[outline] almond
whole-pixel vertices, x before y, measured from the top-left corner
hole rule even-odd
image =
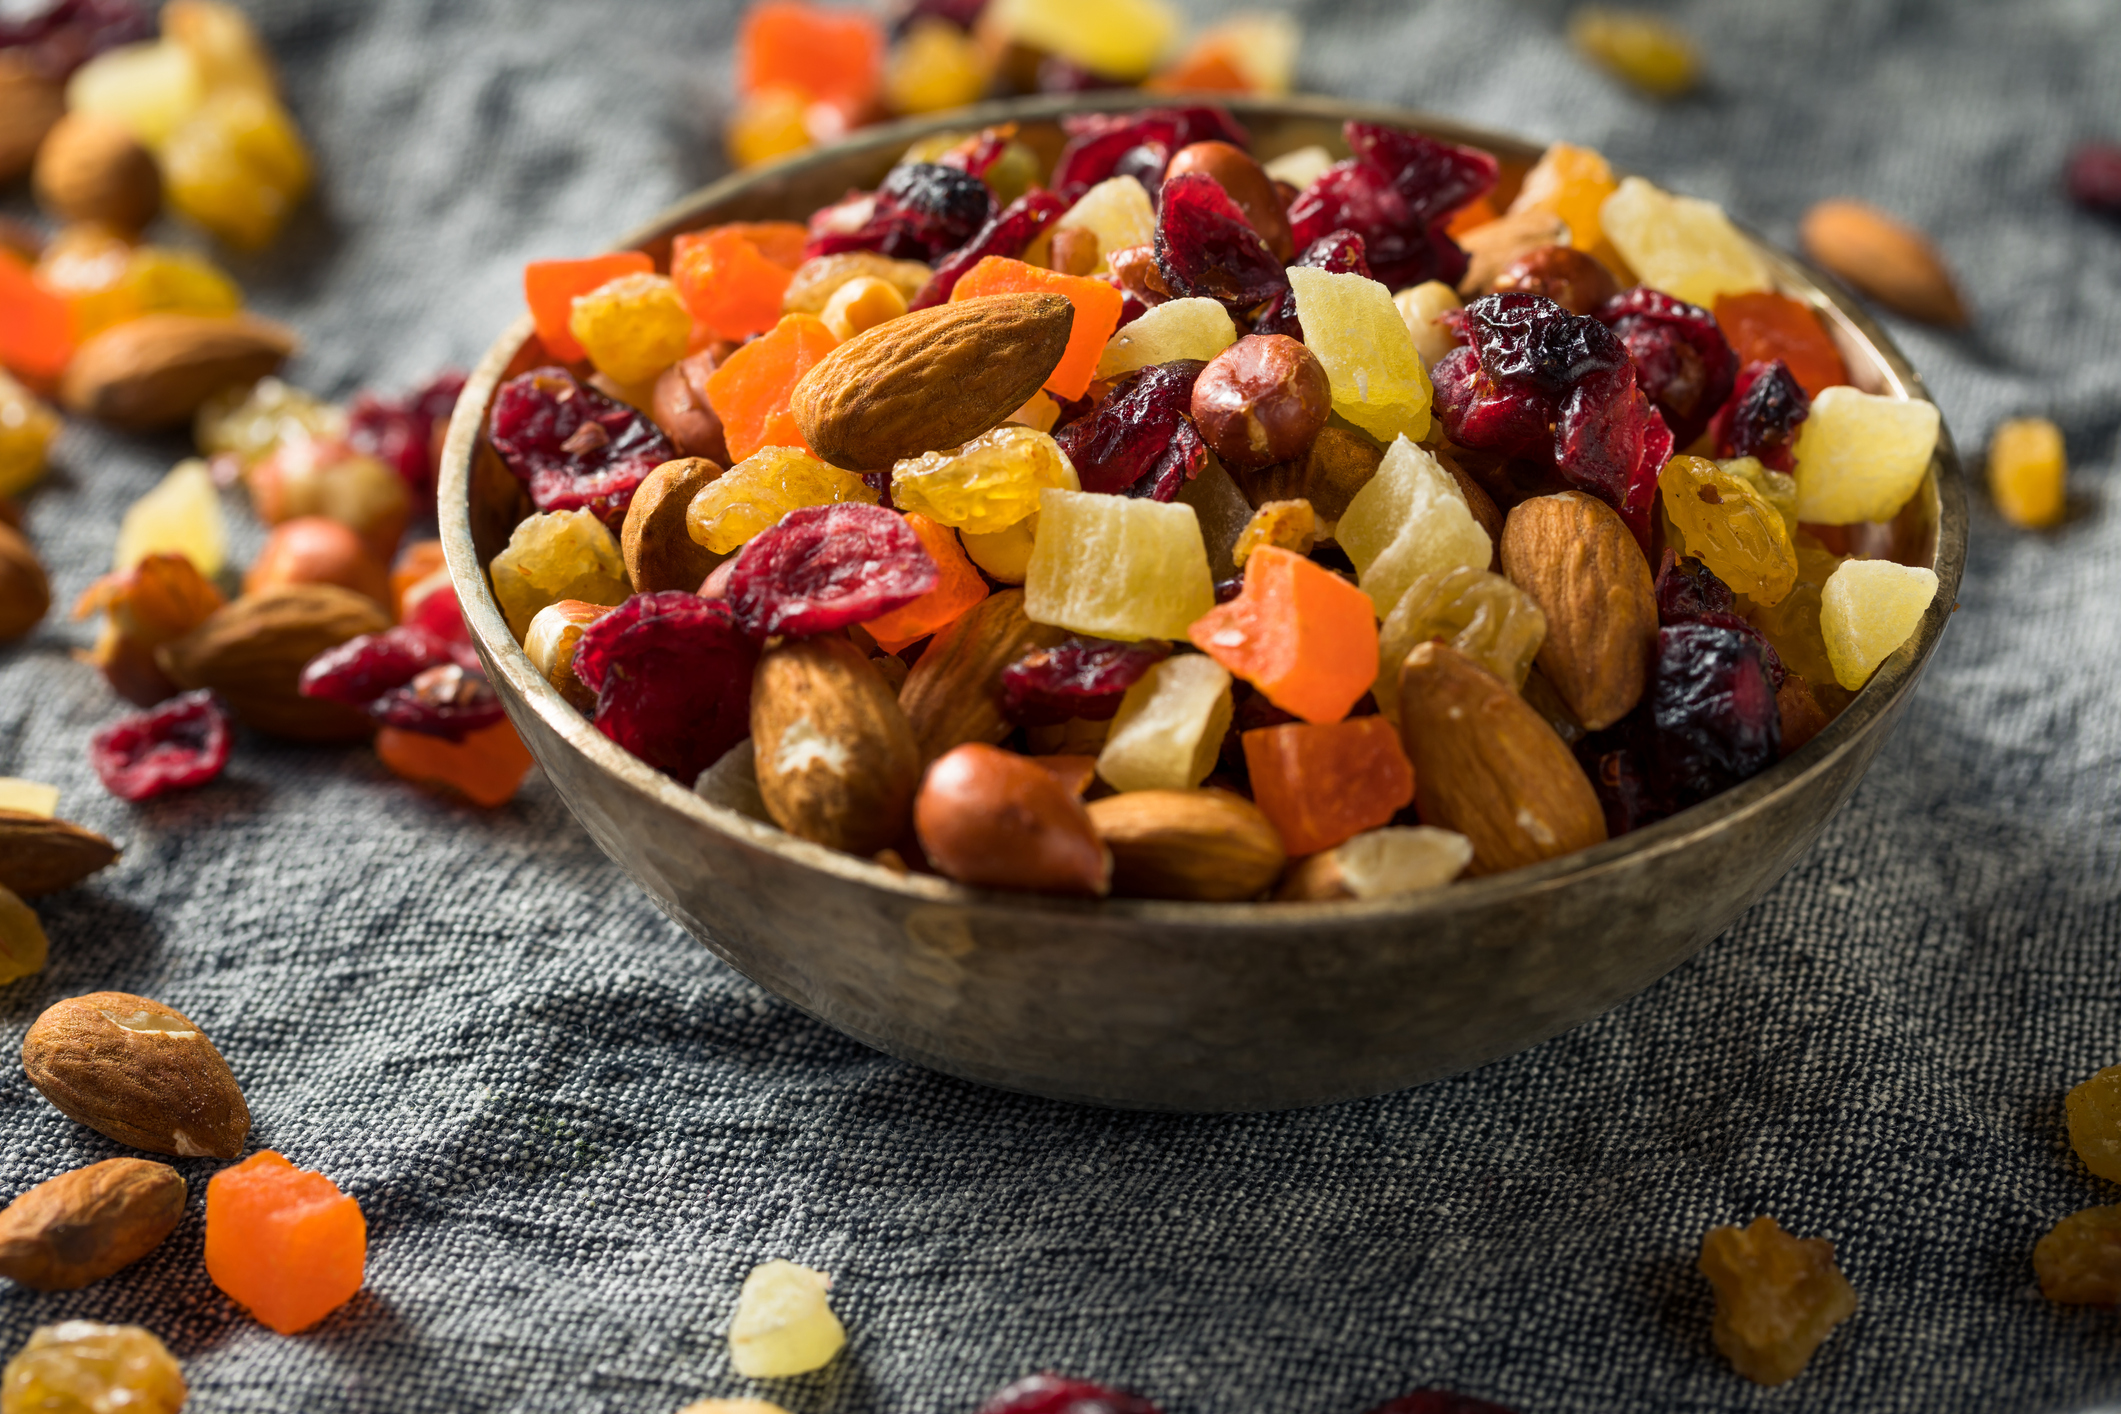
[[[65,1173],[30,1190],[0,1212],[0,1273],[32,1291],[76,1290],[105,1278],[151,1252],[171,1233],[185,1214],[186,1186],[182,1177],[168,1165],[137,1158],[114,1158]]]
[[[114,861],[120,853],[105,837],[68,822],[14,810],[0,810],[0,886],[26,898],[66,890]]]
[[[130,993],[101,992],[62,1001],[49,1008],[32,1024],[21,1046],[27,1077],[54,1106],[78,1122],[130,1147],[181,1157],[236,1158],[251,1127],[248,1109],[229,1067],[203,1031],[175,1009]]]
[[[1091,821],[1113,856],[1112,890],[1122,896],[1203,901],[1234,901],[1253,898],[1274,884],[1288,858],[1276,829],[1256,805],[1229,791],[1208,789],[1126,791],[1088,804]]]
[[[1000,673],[1031,647],[1050,647],[1067,637],[1063,630],[1031,622],[1024,613],[1024,590],[1014,587],[990,595],[937,635],[912,669],[898,696],[919,743],[923,760],[932,760],[966,742],[998,743],[1014,728],[999,706]]]
[[[686,528],[686,511],[696,494],[723,473],[723,467],[711,460],[694,457],[665,462],[643,479],[628,505],[620,539],[623,562],[635,594],[672,590],[696,594],[707,576],[723,559],[692,539]]]
[[[1949,269],[1932,243],[1921,233],[1866,203],[1842,199],[1819,202],[1806,213],[1799,232],[1807,253],[1821,265],[1879,303],[1915,319],[1950,327],[1964,326],[1968,317]]]
[[[60,398],[68,410],[129,430],[149,430],[186,423],[206,399],[225,388],[253,382],[276,371],[298,346],[295,334],[284,326],[250,315],[218,316],[158,313],[121,323],[89,339],[76,351],[61,380]]]
[[[44,138],[66,113],[62,86],[38,70],[26,49],[0,50],[0,183],[9,182],[29,172]]]
[[[1499,549],[1503,573],[1536,602],[1547,618],[1547,634],[1535,661],[1586,729],[1599,730],[1624,717],[1642,697],[1656,646],[1658,617],[1649,567],[1632,533],[1610,506],[1587,494],[1571,491],[1525,500],[1509,511]]]
[[[278,587],[238,599],[218,610],[190,633],[155,650],[157,664],[182,689],[210,688],[221,694],[239,720],[258,730],[295,740],[320,742],[356,740],[373,731],[372,721],[356,707],[300,695],[297,685],[303,668],[318,654],[352,638],[388,629],[389,619],[373,599],[335,585],[309,584]]]
[[[838,346],[808,371],[791,392],[790,408],[808,445],[825,461],[857,471],[888,469],[900,460],[932,450],[956,447],[1001,423],[1040,389],[1065,352],[1073,325],[1073,304],[1059,294],[1008,294],[944,304],[890,320]]]
[[[26,636],[42,619],[50,607],[49,579],[39,557],[26,538],[13,528],[0,523],[0,642],[9,642]]]
[[[842,637],[820,637],[782,642],[762,655],[754,677],[751,716],[758,790],[775,824],[802,839],[867,856],[906,837],[922,762],[912,729],[888,686],[859,649]]]
[[[1511,687],[1448,645],[1434,640],[1415,647],[1400,670],[1401,733],[1416,776],[1416,803],[1423,821],[1465,835],[1474,847],[1470,874],[1492,874],[1585,848],[1607,838],[1601,803],[1568,747]]]
[[[1546,210],[1532,209],[1497,218],[1459,234],[1455,239],[1468,256],[1467,272],[1458,284],[1458,293],[1467,299],[1486,294],[1493,283],[1512,265],[1531,252],[1550,246],[1566,244],[1570,238],[1569,226],[1563,219]]]
[[[62,119],[48,134],[36,157],[33,181],[39,203],[64,222],[93,222],[130,234],[140,232],[158,213],[163,199],[159,166],[126,125],[101,113],[74,112]]]

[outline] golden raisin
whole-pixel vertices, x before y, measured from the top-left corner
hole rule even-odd
[[[1761,1216],[1745,1229],[1732,1225],[1715,1228],[1703,1237],[1698,1266],[1714,1287],[1717,1300],[1712,1332],[1715,1344],[1741,1375],[1762,1385],[1779,1385],[1797,1376],[1834,1327],[1857,1310],[1857,1297],[1835,1262],[1833,1244],[1823,1239],[1798,1239],[1786,1234],[1773,1217]]]
[[[2085,1209],[2062,1219],[2034,1247],[2034,1268],[2043,1295],[2052,1303],[2078,1305],[2114,1305],[2121,1302],[2121,1205]]]

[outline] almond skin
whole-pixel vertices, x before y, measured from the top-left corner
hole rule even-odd
[[[250,1114],[231,1071],[204,1032],[175,1009],[133,994],[103,991],[59,1002],[44,1012],[30,1028],[21,1046],[27,1077],[54,1106],[78,1122],[130,1147],[181,1157],[237,1158],[250,1128]]]
[[[250,383],[276,371],[299,344],[291,329],[251,315],[215,316],[164,313],[147,315],[115,326],[92,337],[77,350],[62,377],[60,399],[68,410],[130,431],[152,430],[188,422],[207,398],[228,387]]]
[[[1885,306],[1917,320],[1949,327],[1963,327],[1969,319],[1950,272],[1934,246],[1923,234],[1873,207],[1850,199],[1821,201],[1806,213],[1799,232],[1807,253],[1822,266]]]
[[[374,731],[366,713],[344,704],[300,696],[297,683],[303,669],[317,654],[359,635],[381,632],[389,626],[388,617],[373,599],[336,585],[306,584],[275,587],[224,606],[185,636],[156,649],[156,663],[182,689],[210,688],[220,693],[239,720],[258,730],[299,741],[325,742],[359,740]]]
[[[1401,737],[1415,769],[1417,806],[1424,821],[1465,835],[1474,846],[1470,875],[1493,874],[1585,848],[1607,838],[1603,810],[1593,788],[1568,748],[1533,708],[1509,686],[1448,645],[1432,640],[1413,649],[1401,670]]]
[[[620,535],[622,558],[635,594],[674,590],[693,594],[722,559],[692,539],[686,528],[686,512],[693,498],[725,470],[713,460],[691,456],[662,464],[643,480],[630,501]]]
[[[863,653],[845,638],[828,636],[783,642],[761,655],[754,678],[751,718],[758,786],[768,813],[781,828],[798,837],[851,853],[870,855],[905,838],[922,765],[912,729],[888,685]]]
[[[1267,817],[1254,804],[1231,792],[1212,789],[1126,791],[1088,804],[1092,824],[1113,855],[1113,891],[1121,896],[1202,901],[1236,901],[1256,897],[1279,878],[1287,858],[1280,837]]]
[[[1585,493],[1571,491],[1524,500],[1508,513],[1500,546],[1502,572],[1537,603],[1547,619],[1547,634],[1536,659],[1539,666],[1586,729],[1599,730],[1623,718],[1642,697],[1656,646],[1658,623],[1654,589],[1646,560],[1628,527],[1610,507]]]
[[[947,752],[927,770],[915,806],[915,829],[928,861],[946,876],[975,887],[1098,897],[1109,891],[1113,862],[1081,802],[1056,775],[1034,761],[983,742],[971,742]]]
[[[790,408],[806,441],[819,458],[855,471],[882,470],[925,451],[956,447],[999,424],[1038,391],[1064,354],[1073,324],[1073,305],[1058,294],[1008,294],[948,303],[890,320],[838,346],[804,375],[791,392]]]
[[[1031,622],[1024,613],[1024,591],[1014,588],[996,592],[973,607],[935,638],[914,665],[899,695],[925,760],[932,760],[966,742],[998,743],[1014,728],[999,707],[999,674],[1029,648],[1054,646],[1067,636],[1063,630]]]
[[[44,1291],[81,1289],[110,1275],[151,1252],[172,1232],[185,1214],[186,1186],[182,1177],[168,1165],[136,1158],[115,1158],[65,1173],[26,1192],[0,1213],[0,1274],[29,1289]]]
[[[0,810],[0,886],[26,899],[67,889],[115,861],[119,852],[105,837],[65,821],[11,810]]]

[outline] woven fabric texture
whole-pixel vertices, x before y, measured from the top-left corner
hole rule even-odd
[[[2121,1197],[2076,1162],[2063,1129],[2065,1091],[2121,1053],[2121,522],[2121,229],[2072,210],[2057,175],[2075,139],[2121,132],[2121,16],[2091,0],[1687,0],[1665,7],[1701,41],[1715,78],[1704,94],[1666,107],[1633,96],[1570,56],[1560,4],[1311,0],[1302,85],[1586,144],[1788,241],[1812,200],[1862,194],[1938,236],[1978,316],[1964,334],[1887,321],[1972,453],[2004,415],[2045,412],[2067,432],[2078,496],[2069,524],[2043,536],[2010,530],[1978,496],[1961,608],[1895,738],[1812,853],[1732,930],[1649,991],[1572,1033],[1475,1073],[1375,1101],[1273,1116],[1191,1118],[1100,1112],[988,1092],[884,1059],[771,999],[675,929],[600,854],[542,779],[488,815],[415,793],[358,750],[303,750],[248,737],[213,787],[130,808],[98,788],[84,745],[121,707],[73,653],[92,635],[60,614],[0,656],[0,773],[59,783],[63,812],[125,845],[120,865],[39,907],[53,942],[48,971],[0,990],[0,1044],[60,997],[112,987],[164,998],[204,1024],[234,1066],[257,1118],[251,1140],[334,1176],[367,1213],[371,1258],[363,1294],[309,1335],[279,1338],[212,1288],[201,1263],[205,1162],[184,1161],[192,1213],[156,1254],[86,1292],[43,1296],[0,1283],[0,1353],[59,1318],[140,1322],[171,1342],[205,1411],[599,1411],[666,1414],[701,1396],[764,1395],[798,1414],[953,1414],[1021,1374],[1047,1367],[1137,1388],[1174,1414],[1354,1414],[1433,1381],[1536,1414],[1653,1410],[2071,1411],[2121,1401],[2121,1353],[2111,1312],[2048,1306],[2032,1282],[2031,1245],[2062,1215]],[[258,0],[320,167],[321,193],[273,252],[229,262],[259,308],[304,332],[293,380],[335,397],[469,362],[517,310],[523,260],[593,250],[716,173],[736,8],[639,0]],[[1756,1390],[1716,1356],[1695,1251],[1706,1228],[1763,1214],[1833,1242],[1863,1304],[1789,1390]],[[107,564],[119,515],[186,447],[71,426],[28,514],[64,606]],[[755,1387],[730,1371],[723,1333],[745,1271],[777,1255],[830,1270],[851,1347],[821,1375]],[[12,1064],[0,1069],[0,1197],[121,1150],[51,1109]],[[239,553],[259,534],[237,511]]]

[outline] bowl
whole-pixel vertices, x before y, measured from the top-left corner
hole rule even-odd
[[[975,890],[818,847],[706,801],[609,742],[544,680],[508,631],[482,568],[530,506],[482,436],[488,404],[501,381],[545,360],[526,316],[500,337],[472,374],[449,430],[440,481],[441,531],[449,568],[486,668],[527,747],[593,839],[667,914],[736,970],[826,1024],[899,1059],[989,1086],[1090,1105],[1197,1112],[1274,1110],[1368,1097],[1448,1076],[1524,1049],[1604,1012],[1689,958],[1782,877],[1851,794],[1905,708],[1950,616],[1963,565],[1968,516],[1948,432],[1920,492],[1894,522],[1865,531],[1869,552],[1935,568],[1941,587],[1915,635],[1816,739],[1752,780],[1660,823],[1567,857],[1413,896],[1371,901],[1268,905],[1066,900]],[[708,186],[626,241],[666,263],[672,234],[724,220],[800,218],[855,187],[871,187],[915,138],[1007,119],[1051,151],[1062,115],[1146,106],[1139,94],[1093,94],[1020,100],[861,132],[849,141]],[[1229,101],[1266,157],[1316,142],[1340,152],[1339,125],[1347,117],[1399,125],[1495,152],[1511,178],[1537,157],[1537,146],[1420,113],[1320,99]],[[1851,299],[1792,259],[1762,245],[1780,289],[1816,307],[1862,388],[1903,397],[1927,396],[1908,362]]]

